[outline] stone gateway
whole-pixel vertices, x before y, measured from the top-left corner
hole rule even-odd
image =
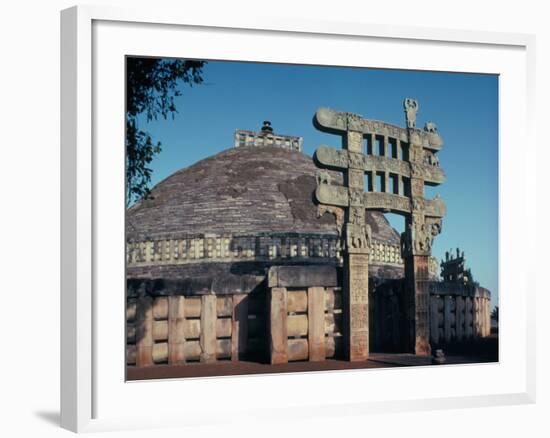
[[[422,130],[416,128],[417,101],[407,98],[404,103],[407,129],[348,113],[322,108],[314,115],[315,127],[341,137],[341,149],[320,145],[312,158],[304,154],[302,137],[275,134],[269,121],[265,121],[260,132],[237,130],[233,147],[175,173],[153,188],[149,197],[128,208],[126,220],[127,305],[126,362],[130,369],[171,365],[185,367],[197,364],[252,362],[279,364],[299,361],[320,362],[331,359],[365,363],[372,351],[407,352],[428,356],[436,348],[486,336],[490,333],[489,292],[474,283],[470,272],[459,274],[451,258],[443,263],[444,281],[438,280],[438,261],[431,256],[432,241],[441,231],[446,208],[441,198],[425,199],[424,185],[438,185],[446,180],[436,155],[444,145],[435,124],[429,121]],[[405,232],[397,234],[383,215],[388,211],[404,216]]]

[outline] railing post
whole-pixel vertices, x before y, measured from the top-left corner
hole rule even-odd
[[[288,330],[287,326],[288,304],[287,288],[274,287],[270,289],[269,296],[269,329],[270,351],[270,360],[271,364],[279,364],[288,362]]]

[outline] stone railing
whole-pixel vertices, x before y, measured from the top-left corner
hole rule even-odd
[[[252,356],[269,358],[272,364],[303,360],[314,361],[343,357],[344,311],[340,268],[323,265],[311,266],[278,266],[269,268],[265,286],[251,293],[242,293],[183,295],[182,289],[150,280],[128,280],[127,315],[127,362],[129,366],[144,367],[164,364],[181,365],[192,362],[234,361]],[[490,292],[482,287],[448,282],[429,282],[430,341],[433,347],[445,346],[488,336],[490,332]],[[406,322],[402,318],[406,283],[402,280],[392,280],[372,287],[369,296],[369,322],[373,351],[404,351],[408,330]]]
[[[269,315],[268,319],[269,357],[271,364],[279,364],[294,361],[323,361],[329,358],[341,357],[343,348],[343,312],[342,291],[338,284],[337,268],[288,266],[270,268],[268,276],[268,301]]]
[[[490,292],[486,289],[479,286],[448,282],[430,283],[430,340],[434,346],[489,336],[490,332]]]
[[[234,147],[274,146],[295,151],[301,152],[303,148],[303,137],[282,135],[270,133],[240,130],[236,130],[234,138]]]
[[[403,260],[401,257],[401,249],[399,245],[393,245],[378,241],[373,240],[370,253],[369,261],[372,263],[387,263],[392,264],[403,265]]]
[[[255,293],[185,295],[168,288],[156,290],[152,280],[141,280],[129,285],[126,321],[126,362],[128,366],[140,368],[158,365],[182,365],[198,362],[202,363],[270,358],[275,363],[304,360],[316,361],[340,356],[342,351],[342,330],[343,318],[341,289],[338,285],[337,268],[324,266],[310,267],[291,266],[271,268],[268,275],[267,290],[263,288]],[[285,310],[276,315],[273,296],[283,298]],[[319,287],[305,287],[310,283],[326,285]],[[280,352],[279,356],[273,354],[273,348]]]
[[[127,336],[126,359],[127,365],[143,367],[159,364],[181,365],[190,362],[199,362],[208,363],[220,360],[237,360],[244,351],[247,343],[248,309],[248,295],[225,295],[224,296],[208,295],[189,297],[179,295],[154,297],[149,295],[129,298],[127,302]]]
[[[341,246],[339,237],[315,234],[274,234],[260,235],[212,235],[206,234],[187,236],[177,239],[168,239],[137,241],[129,241],[126,246],[127,266],[134,267],[156,265],[167,265],[206,262],[265,261],[274,261],[288,259],[313,259],[317,262],[324,261],[341,262]],[[371,262],[402,265],[403,261],[400,254],[401,247],[374,240],[371,252]]]
[[[434,347],[444,346],[489,336],[490,332],[490,292],[485,288],[474,285],[466,285],[455,282],[448,282],[430,281],[428,285],[430,297],[429,306],[430,344]],[[373,286],[369,294],[369,302],[371,317],[371,341],[374,351],[402,351],[406,344],[407,330],[406,322],[402,319],[403,309],[407,307],[406,294],[406,284],[403,279],[387,281],[379,285]]]

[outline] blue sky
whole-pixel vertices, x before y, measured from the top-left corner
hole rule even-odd
[[[497,303],[498,285],[498,76],[491,75],[336,67],[210,61],[204,68],[204,83],[194,87],[182,86],[182,96],[175,101],[178,111],[175,119],[141,122],[141,127],[162,142],[163,150],[152,162],[154,185],[180,168],[232,147],[235,129],[259,130],[263,120],[270,120],[276,133],[300,136],[304,137],[304,152],[311,155],[321,143],[340,148],[339,137],[317,131],[312,124],[312,118],[318,107],[326,107],[360,114],[366,117],[404,126],[403,97],[415,97],[420,103],[416,126],[422,127],[427,120],[435,122],[445,143],[439,155],[440,164],[447,174],[447,181],[436,188],[426,187],[426,196],[430,198],[439,193],[447,205],[447,215],[444,219],[442,234],[435,239],[433,255],[441,259],[447,250],[458,246],[465,251],[467,262],[476,280],[491,290],[493,305]],[[403,228],[403,218],[388,214],[388,219],[400,232]]]

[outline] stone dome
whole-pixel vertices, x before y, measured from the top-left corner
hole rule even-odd
[[[151,198],[140,202],[130,208],[127,213],[127,239],[132,240],[177,238],[192,234],[217,234],[230,233],[234,234],[283,233],[315,233],[337,235],[336,215],[326,212],[320,216],[313,195],[315,190],[317,169],[311,157],[300,152],[267,146],[235,148],[223,151],[176,172],[159,183],[151,190]],[[399,245],[399,236],[380,212],[367,212],[367,221],[371,226],[374,240]],[[333,182],[342,184],[341,173],[331,171]]]
[[[223,151],[176,172],[159,183],[152,189],[150,198],[137,203],[127,210],[127,278],[187,281],[186,291],[204,290],[212,286],[212,281],[223,283],[224,290],[247,290],[260,282],[269,266],[285,264],[340,264],[339,254],[338,211],[323,211],[314,201],[317,168],[311,157],[300,152],[273,146],[238,147]],[[399,253],[399,235],[389,224],[383,214],[376,212],[366,212],[366,219],[371,227],[374,244],[369,271],[378,277],[393,278],[402,276],[403,268]],[[330,171],[333,184],[342,184],[342,174]]]

